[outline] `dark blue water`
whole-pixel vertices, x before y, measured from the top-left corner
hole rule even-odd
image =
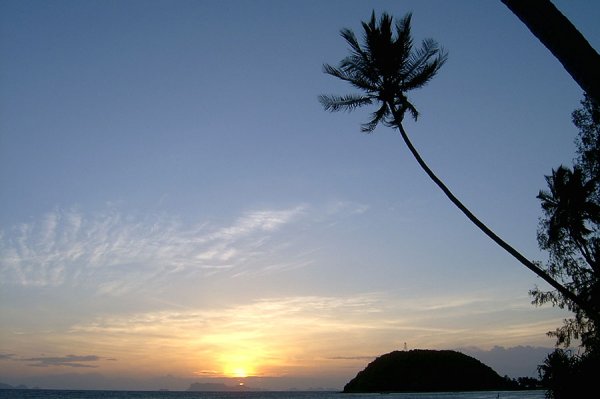
[[[239,399],[366,399],[372,399],[376,398],[387,399],[512,399],[544,399],[544,391],[500,391],[478,392],[428,393],[368,394],[344,394],[336,392],[298,392],[294,391],[288,392],[192,392],[122,391],[91,391],[57,390],[0,390],[0,399]]]

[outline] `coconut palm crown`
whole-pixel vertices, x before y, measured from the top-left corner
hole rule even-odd
[[[325,63],[323,68],[325,73],[346,81],[356,88],[362,91],[362,94],[351,94],[343,96],[327,95],[319,95],[319,100],[326,110],[334,112],[343,110],[351,111],[361,106],[377,103],[380,107],[373,113],[370,121],[362,125],[362,132],[372,132],[379,123],[396,127],[402,122],[404,114],[408,111],[416,121],[419,112],[406,96],[407,92],[424,86],[434,77],[447,58],[446,54],[433,39],[425,39],[420,49],[413,49],[411,33],[411,14],[409,13],[395,23],[395,33],[392,26],[393,18],[384,12],[377,23],[374,11],[369,22],[362,22],[364,33],[364,44],[361,46],[352,30],[348,29],[341,30],[341,35],[350,46],[350,55],[341,60],[337,68]]]
[[[585,241],[585,237],[593,231],[588,228],[589,224],[600,225],[600,207],[592,198],[599,182],[595,178],[585,182],[582,168],[575,167],[572,171],[562,165],[556,170],[552,170],[552,176],[545,176],[550,191],[541,190],[538,196],[542,203],[542,207],[547,216],[547,236],[552,241],[559,241],[564,235],[568,235],[578,244]]]

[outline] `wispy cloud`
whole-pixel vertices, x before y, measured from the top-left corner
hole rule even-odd
[[[337,214],[341,212],[352,214],[362,214],[369,210],[370,207],[368,205],[351,201],[338,200],[330,203],[327,206],[327,213],[332,214]]]
[[[114,361],[117,359],[109,358],[105,358],[95,355],[70,355],[54,357],[50,356],[30,357],[22,357],[12,354],[0,354],[0,360],[6,360],[20,362],[27,362],[30,367],[60,367],[83,368],[95,368],[99,367],[97,363],[104,360]]]
[[[304,205],[285,209],[249,211],[227,224],[219,226],[209,223],[186,224],[162,217],[139,219],[111,210],[90,216],[74,210],[50,212],[39,221],[19,225],[0,233],[0,275],[4,284],[18,284],[26,286],[56,286],[66,284],[76,285],[83,281],[98,281],[99,292],[118,294],[149,282],[161,276],[189,271],[211,273],[216,273],[233,269],[264,254],[268,250],[264,247],[272,241],[273,233],[301,218],[306,209]],[[272,270],[290,268],[299,265],[275,265]]]
[[[442,349],[477,342],[487,347],[491,342],[508,344],[531,341],[544,337],[539,324],[534,321],[515,321],[508,323],[503,320],[491,321],[484,317],[479,323],[470,322],[468,310],[462,315],[456,314],[457,320],[449,320],[443,317],[444,309],[423,310],[406,304],[404,299],[383,293],[363,293],[346,296],[301,296],[270,298],[217,309],[176,310],[100,317],[93,321],[74,326],[70,334],[80,335],[92,341],[99,339],[114,339],[115,344],[134,340],[142,342],[159,342],[163,345],[173,345],[173,353],[179,352],[174,347],[183,343],[187,344],[180,352],[191,351],[202,357],[213,359],[218,355],[227,353],[260,357],[260,362],[295,362],[295,356],[301,356],[304,361],[345,361],[352,362],[372,359],[375,355],[402,348],[406,341],[409,348],[435,348]],[[219,368],[214,364],[206,364],[202,370]],[[488,309],[491,317],[499,309]],[[437,298],[442,303],[445,298]]]
[[[298,367],[332,360],[328,358],[348,351],[347,345],[357,347],[357,337],[374,328],[370,320],[363,318],[362,310],[377,306],[380,299],[377,294],[362,294],[349,297],[315,296],[282,297],[257,300],[247,304],[211,309],[179,310],[151,312],[123,315],[101,316],[92,321],[73,326],[68,334],[89,342],[100,342],[118,352],[130,350],[132,342],[149,347],[169,347],[169,352],[161,355],[164,361],[173,360],[193,354],[200,359],[196,373],[205,375],[208,371],[223,374],[229,365],[240,362],[262,366],[253,372],[263,375],[274,375],[276,368]],[[349,333],[344,341],[339,341],[339,335]]]
[[[48,367],[57,366],[77,368],[96,368],[99,366],[95,364],[89,364],[103,360],[99,357],[94,355],[79,356],[75,355],[68,355],[63,357],[38,357],[22,359],[22,361],[31,362],[30,366],[37,367]]]
[[[107,357],[46,356],[12,355],[5,351],[4,362],[22,359],[37,367],[61,366],[68,367],[86,367],[100,365],[110,357],[116,357],[120,360],[111,365],[111,369],[124,371],[143,368],[151,361],[155,372],[177,372],[208,376],[221,376],[231,374],[231,367],[245,366],[252,375],[272,376],[292,369],[297,375],[303,368],[318,367],[328,370],[357,367],[383,353],[403,348],[405,342],[409,349],[419,348],[444,349],[477,345],[484,348],[496,345],[511,345],[527,342],[536,344],[545,339],[544,333],[552,323],[527,318],[506,320],[496,316],[504,309],[512,309],[512,303],[496,303],[495,307],[482,295],[476,298],[432,297],[418,307],[418,301],[385,292],[367,292],[341,295],[309,295],[265,297],[244,302],[236,301],[191,307],[163,307],[159,310],[107,312],[79,320],[60,333],[73,352],[90,351]],[[435,305],[453,302],[456,306],[448,316],[448,308]],[[156,353],[140,354],[148,348],[157,348]],[[470,319],[474,310],[479,320]]]
[[[201,332],[204,337],[214,333],[216,340],[228,333],[237,333],[261,330],[261,334],[272,334],[276,329],[287,330],[291,333],[290,324],[296,325],[301,322],[305,329],[325,329],[337,326],[346,326],[350,323],[354,324],[357,319],[364,316],[364,312],[378,306],[383,302],[379,294],[355,294],[349,297],[307,296],[283,297],[256,300],[248,304],[234,305],[226,308],[147,312],[134,314],[98,317],[94,322],[74,326],[71,332],[103,333],[133,335],[148,333],[151,337],[164,325],[174,336],[180,334],[198,336]],[[365,326],[369,322],[365,319]]]

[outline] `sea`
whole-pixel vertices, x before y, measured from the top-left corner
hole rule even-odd
[[[194,392],[172,391],[111,391],[73,390],[11,389],[9,390],[0,390],[0,399],[375,399],[379,398],[384,399],[545,399],[545,391],[540,390],[526,391],[502,391],[413,393],[365,394],[349,394],[337,392],[295,391],[276,392],[272,391],[252,392]]]

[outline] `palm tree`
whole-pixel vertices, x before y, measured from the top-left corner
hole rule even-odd
[[[364,105],[378,104],[377,110],[372,113],[370,121],[362,125],[362,132],[372,132],[379,123],[398,129],[404,142],[420,166],[452,202],[482,231],[524,265],[546,281],[568,299],[583,309],[594,314],[599,314],[592,306],[559,283],[543,270],[525,257],[498,236],[469,211],[433,172],[422,158],[411,142],[402,124],[405,113],[409,112],[416,121],[419,114],[414,105],[408,100],[407,92],[425,86],[437,73],[447,59],[447,54],[433,39],[427,39],[422,42],[421,48],[414,50],[411,34],[411,13],[407,14],[392,27],[393,18],[384,12],[378,22],[373,11],[369,22],[362,22],[364,33],[364,44],[360,45],[352,29],[342,29],[340,33],[350,47],[350,55],[341,60],[337,68],[325,63],[324,68],[325,73],[346,81],[363,93],[340,96],[332,95],[320,95],[319,100],[327,111],[352,111]]]
[[[600,268],[597,264],[599,260],[595,260],[593,248],[589,248],[586,238],[593,231],[588,228],[588,222],[595,225],[600,225],[600,207],[592,198],[598,183],[595,179],[585,181],[582,170],[576,166],[573,171],[561,165],[557,170],[553,170],[551,176],[545,176],[550,191],[540,191],[538,197],[542,203],[542,207],[548,217],[547,228],[547,234],[549,242],[560,242],[565,235],[573,241],[587,262],[600,273]]]
[[[539,247],[550,252],[550,258],[547,269],[549,274],[561,281],[570,291],[575,293],[596,308],[600,305],[600,230],[600,207],[596,195],[599,182],[598,177],[586,178],[585,174],[579,166],[575,166],[572,170],[561,165],[558,169],[552,171],[552,175],[546,177],[548,189],[540,191],[538,196],[545,214],[541,221],[538,237]],[[556,306],[567,307],[575,312],[575,318],[565,321],[564,325],[550,334],[557,337],[557,343],[569,344],[571,339],[579,337],[583,346],[590,348],[599,344],[598,328],[600,324],[600,317],[584,311],[580,308],[573,309],[570,302],[553,292],[543,292],[536,288],[530,292],[536,304],[540,305],[549,302]]]

